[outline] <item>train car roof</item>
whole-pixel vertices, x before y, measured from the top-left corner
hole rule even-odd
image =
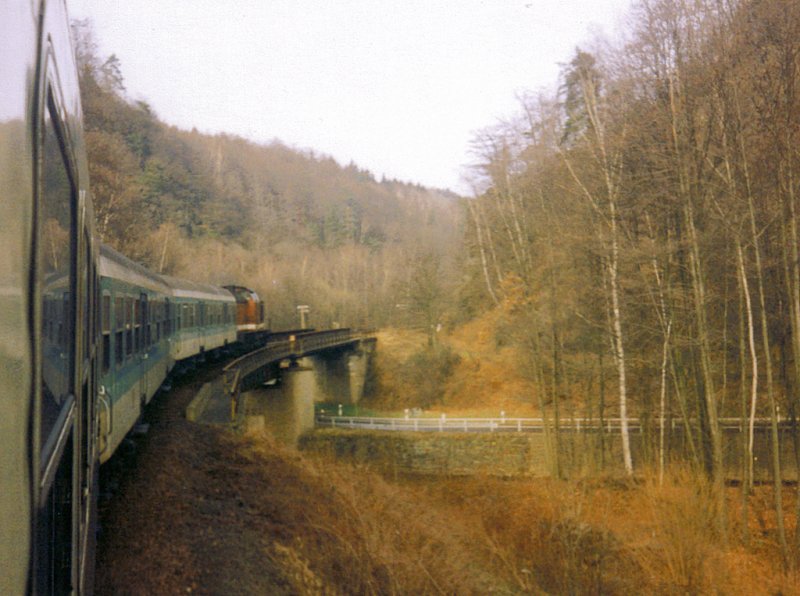
[[[120,280],[138,286],[166,294],[171,293],[171,288],[160,275],[156,274],[140,264],[135,262],[107,245],[103,244],[100,247],[100,258],[99,269],[101,277],[105,277]]]
[[[171,289],[173,295],[178,298],[189,298],[229,302],[235,302],[234,296],[228,291],[222,288],[208,284],[203,284],[184,279],[167,276],[162,276],[164,281]]]

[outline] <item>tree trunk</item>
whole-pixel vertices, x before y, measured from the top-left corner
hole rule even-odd
[[[750,491],[753,487],[754,435],[754,423],[756,414],[758,383],[758,361],[755,344],[752,305],[741,243],[737,239],[736,243],[738,267],[741,290],[744,298],[747,321],[747,332],[751,363],[751,379],[750,408],[747,438],[745,483]],[[741,365],[744,366],[744,360]],[[744,372],[741,377],[744,378]]]
[[[712,476],[715,494],[719,506],[718,529],[723,537],[727,532],[727,526],[724,495],[724,459],[721,432],[719,426],[714,380],[711,368],[711,357],[709,332],[706,316],[706,295],[704,277],[702,273],[699,242],[695,225],[691,198],[685,205],[684,213],[689,237],[689,252],[694,306],[700,355],[700,371],[702,379],[702,387],[700,395],[706,417],[712,457]]]

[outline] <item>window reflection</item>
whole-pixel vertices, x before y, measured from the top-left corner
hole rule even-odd
[[[49,96],[45,116],[39,212],[40,230],[38,255],[42,284],[42,320],[41,337],[42,355],[41,440],[44,445],[52,433],[60,411],[70,392],[74,355],[74,340],[72,290],[74,286],[72,278],[73,226],[72,220],[73,190],[62,148],[54,122],[55,111],[52,97]]]

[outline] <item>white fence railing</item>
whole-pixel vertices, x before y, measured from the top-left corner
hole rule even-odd
[[[426,432],[544,432],[545,422],[542,418],[513,418],[509,417],[491,418],[452,418],[444,415],[437,418],[334,416],[322,414],[316,416],[316,426],[324,428]],[[559,431],[588,432],[597,432],[601,430],[610,433],[620,432],[622,425],[621,419],[617,418],[602,419],[574,418],[559,421]],[[742,431],[748,427],[749,421],[745,419],[733,418],[724,418],[719,421],[722,429]],[[643,427],[639,419],[628,419],[629,432],[642,432]],[[665,422],[665,426],[674,429],[681,429],[685,426],[681,418],[673,418]],[[769,426],[770,422],[769,418],[759,418],[754,421],[755,427],[761,429]],[[792,423],[782,417],[779,421],[779,427],[788,427]],[[658,431],[661,425],[659,420],[653,420],[650,427]],[[694,429],[697,425],[697,421],[693,420],[689,423]],[[554,428],[553,421],[547,421],[550,428]]]

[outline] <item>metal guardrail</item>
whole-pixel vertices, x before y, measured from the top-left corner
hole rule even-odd
[[[231,397],[231,421],[235,420],[238,414],[240,393],[242,384],[247,377],[262,368],[283,360],[302,357],[322,350],[351,343],[362,339],[362,334],[349,329],[337,329],[331,330],[290,335],[288,339],[268,343],[262,348],[250,352],[228,364],[223,370],[225,393]]]
[[[317,415],[315,421],[317,427],[370,430],[425,432],[544,432],[546,422],[541,418],[452,418],[445,416],[436,418],[371,417]],[[608,433],[620,433],[623,421],[619,418],[603,419],[602,423],[597,419],[580,418],[559,421],[559,431],[588,432],[597,432],[601,430]],[[722,418],[720,422],[721,429],[742,430],[748,428],[749,420],[735,418]],[[643,426],[639,419],[628,419],[629,432],[642,432]],[[685,425],[681,419],[673,418],[665,422],[665,427],[681,428]],[[771,423],[769,418],[757,418],[754,425],[760,429],[768,427]],[[789,428],[792,424],[790,420],[781,418],[778,425],[783,428]],[[654,430],[660,428],[660,421],[657,419],[652,422]],[[693,420],[689,423],[695,428],[697,421]],[[546,421],[552,429],[553,421]]]

